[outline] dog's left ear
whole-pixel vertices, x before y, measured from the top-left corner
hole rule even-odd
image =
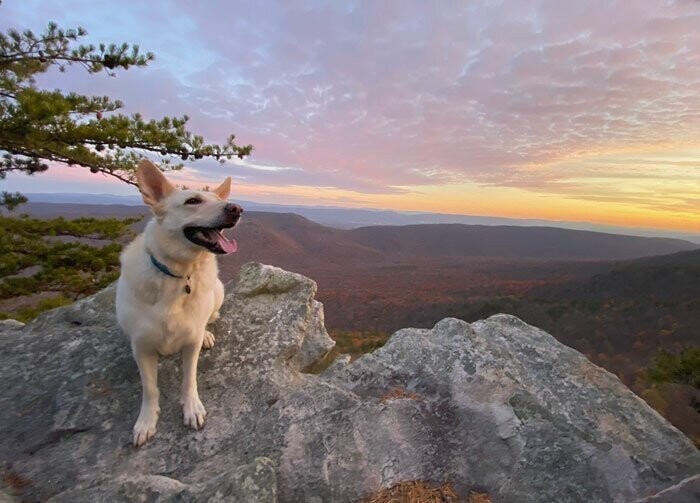
[[[136,170],[136,177],[144,202],[152,207],[156,206],[159,201],[167,196],[176,189],[166,178],[157,166],[148,160],[143,159],[139,163]]]
[[[227,177],[221,185],[211,191],[215,194],[222,200],[226,201],[229,197],[231,189],[231,178]]]

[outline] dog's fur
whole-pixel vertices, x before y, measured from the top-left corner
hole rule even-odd
[[[206,328],[206,324],[215,320],[224,297],[224,288],[218,277],[218,266],[213,252],[189,239],[184,233],[187,227],[228,228],[236,224],[242,212],[239,206],[226,203],[230,192],[230,177],[212,192],[175,189],[154,164],[144,160],[137,166],[137,179],[144,201],[151,207],[154,217],[147,225],[145,230],[121,254],[121,274],[117,285],[116,310],[119,324],[130,340],[132,351],[140,372],[143,391],[141,409],[133,431],[133,444],[139,447],[154,436],[159,413],[159,391],[157,385],[157,369],[159,355],[168,355],[182,351],[183,375],[181,398],[185,425],[198,429],[204,425],[206,413],[198,394],[196,376],[197,363],[201,348],[211,348],[215,342],[214,337]],[[172,278],[151,263],[151,254],[172,273],[183,278]],[[193,198],[199,199],[201,203],[192,203]],[[190,293],[186,293],[186,283],[190,288]]]

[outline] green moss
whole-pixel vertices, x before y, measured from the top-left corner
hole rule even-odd
[[[675,355],[665,351],[661,352],[655,359],[655,366],[647,373],[653,382],[670,382],[690,385],[696,388],[700,388],[700,348],[696,347],[692,347],[685,350],[679,354]]]
[[[24,323],[29,322],[43,312],[46,311],[71,304],[73,300],[62,295],[46,299],[42,299],[37,305],[23,308],[11,313],[4,312],[0,312],[0,319],[15,319]]]
[[[0,216],[0,277],[0,301],[48,291],[58,292],[58,296],[39,301],[33,306],[21,308],[15,311],[0,313],[2,317],[29,321],[43,311],[63,305],[100,290],[115,280],[119,273],[119,255],[122,249],[121,241],[131,237],[130,226],[140,218],[115,219],[79,218],[70,221],[60,217],[48,220],[35,219],[24,215],[19,217]],[[52,236],[62,236],[87,240],[86,242],[65,242],[57,240]],[[89,239],[96,239],[112,241],[104,246],[92,246]],[[34,273],[23,275],[31,266],[39,266]]]

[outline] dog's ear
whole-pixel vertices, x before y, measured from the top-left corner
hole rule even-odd
[[[136,172],[136,179],[144,201],[148,206],[153,206],[176,189],[166,178],[157,166],[151,162],[144,159],[139,162]]]
[[[228,200],[231,190],[231,178],[227,177],[222,184],[218,187],[211,191],[216,195],[222,200]]]

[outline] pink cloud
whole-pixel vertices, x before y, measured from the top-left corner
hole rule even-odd
[[[119,28],[102,26],[105,7],[87,1],[79,3],[82,22],[97,38],[115,35],[156,50],[159,58],[150,69],[130,71],[112,79],[71,72],[64,76],[52,75],[44,83],[121,98],[129,111],[142,111],[147,116],[190,114],[192,127],[214,142],[235,131],[241,142],[256,145],[253,162],[298,168],[294,170],[270,171],[236,168],[251,183],[275,185],[316,184],[369,193],[398,191],[395,187],[472,181],[544,191],[565,191],[590,173],[586,168],[528,170],[528,166],[555,164],[576,155],[645,145],[698,142],[700,133],[700,2],[653,0],[638,2],[527,0],[515,2],[294,2],[208,2],[206,7],[182,0],[159,0],[156,7],[144,8],[134,0],[119,2]],[[28,24],[44,24],[40,0],[31,0],[11,12]],[[74,9],[64,0],[51,13],[59,21],[72,21]],[[215,175],[220,166],[203,163],[201,172]],[[160,9],[168,16],[146,15]]]

